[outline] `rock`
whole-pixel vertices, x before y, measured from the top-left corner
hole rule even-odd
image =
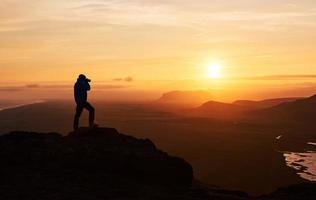
[[[170,156],[166,153],[158,150],[150,140],[143,140],[118,133],[115,129],[107,128],[82,128],[64,137],[56,133],[48,133],[14,132],[0,137],[0,158],[1,162],[0,171],[1,178],[0,183],[0,194],[7,199],[18,199],[22,196],[26,199],[58,199],[68,197],[72,199],[77,199],[85,196],[88,199],[100,199],[117,197],[131,199],[138,198],[144,190],[155,190],[158,188],[162,188],[167,191],[171,188],[190,188],[193,180],[193,173],[191,165],[182,159]]]
[[[261,200],[315,200],[316,198],[316,184],[314,183],[300,183],[302,184],[298,184],[281,188],[280,188],[276,191],[273,193],[262,197]]]

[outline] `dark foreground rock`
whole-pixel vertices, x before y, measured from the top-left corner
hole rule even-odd
[[[52,200],[74,199],[79,200],[91,200],[112,199],[123,200],[136,199],[161,200],[165,199],[180,200],[196,200],[219,199],[225,200],[244,199],[254,199],[242,192],[237,192],[206,187],[199,183],[193,182],[193,173],[191,165],[181,158],[173,157],[157,149],[151,141],[138,139],[118,133],[115,129],[107,128],[98,128],[92,129],[82,128],[64,137],[56,133],[13,132],[0,137],[0,199],[9,200],[13,199]],[[272,195],[261,197],[265,199],[286,199],[287,194],[295,197],[291,188],[289,191],[281,190]],[[303,197],[315,197],[314,186],[309,186],[309,193]],[[300,192],[297,198],[304,193]]]
[[[87,199],[91,200],[98,199],[206,199],[208,195],[192,187],[193,173],[191,165],[182,159],[170,156],[166,153],[158,150],[150,140],[141,140],[118,133],[115,129],[105,128],[98,128],[92,129],[82,128],[75,132],[71,132],[68,136],[63,137],[56,133],[50,133],[14,132],[0,137],[0,199],[70,199]]]
[[[316,184],[314,183],[301,183],[303,184],[299,184],[286,187],[278,189],[277,191],[269,195],[261,197],[260,199],[263,200],[315,200],[316,198]]]

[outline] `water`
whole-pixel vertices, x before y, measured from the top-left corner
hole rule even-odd
[[[16,108],[29,105],[40,103],[42,103],[45,101],[41,100],[35,100],[37,101],[33,101],[26,103],[17,103],[13,104],[15,103],[5,104],[1,106],[0,104],[0,111],[3,111],[4,110]]]
[[[310,145],[316,146],[316,143],[312,142],[308,142],[309,146]]]
[[[308,151],[303,153],[293,152],[284,152],[285,162],[286,160],[286,165],[296,170],[298,175],[302,178],[307,180],[316,182],[316,152],[314,151]],[[309,141],[308,145],[316,145],[316,143],[310,142]]]

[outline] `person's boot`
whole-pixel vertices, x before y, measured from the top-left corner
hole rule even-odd
[[[73,129],[74,131],[78,130],[79,126],[79,123],[75,120],[73,125]]]
[[[98,124],[94,123],[93,123],[88,126],[91,128],[97,128],[98,126]]]

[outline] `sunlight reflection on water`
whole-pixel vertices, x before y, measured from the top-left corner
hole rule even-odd
[[[308,142],[309,145],[313,145],[316,146],[316,143],[312,142]]]
[[[304,179],[312,181],[316,181],[316,152],[310,151],[303,153],[290,152],[286,152],[283,154],[285,158],[287,166],[288,166],[297,170],[298,171],[297,174]]]

